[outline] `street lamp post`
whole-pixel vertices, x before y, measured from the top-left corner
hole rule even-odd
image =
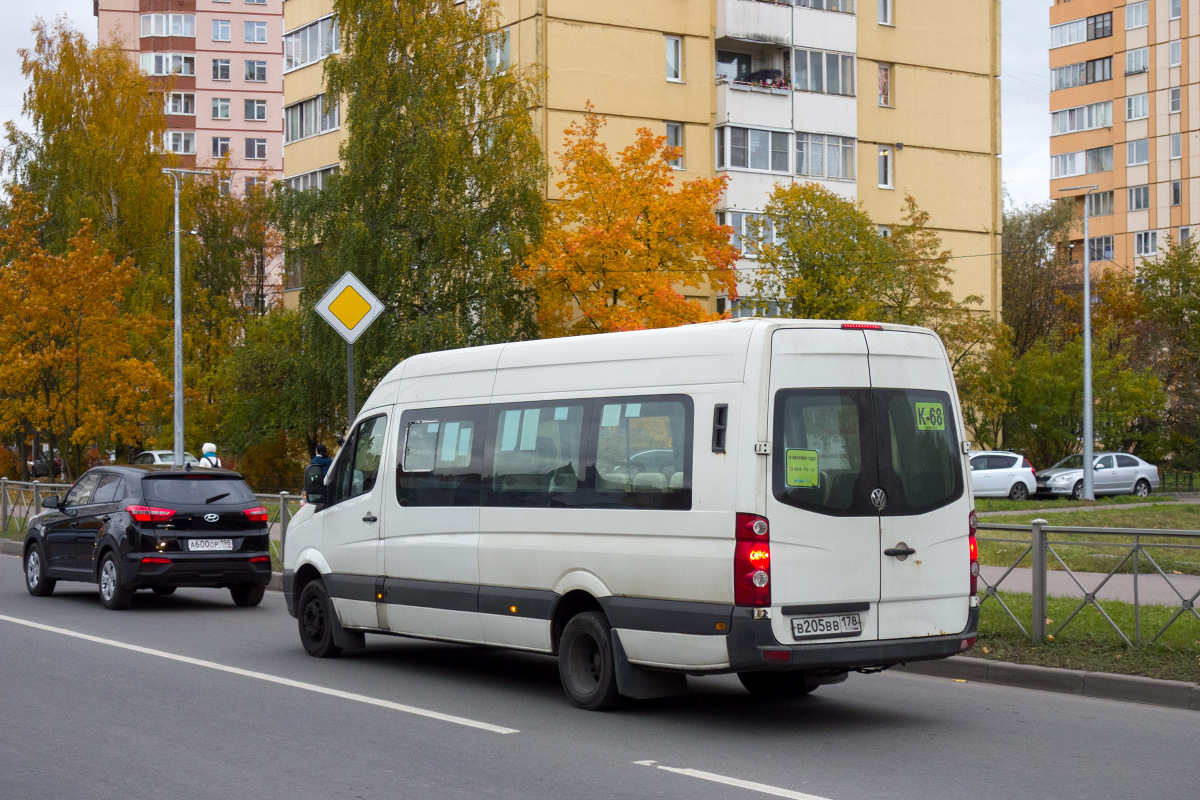
[[[181,289],[180,218],[180,182],[183,175],[210,175],[210,172],[177,168],[165,168],[161,171],[172,179],[174,191],[174,431],[173,461],[178,466],[184,465],[184,422]]]
[[[1084,197],[1083,240],[1083,418],[1083,498],[1089,500],[1094,500],[1094,442],[1093,419],[1091,331],[1090,319],[1091,313],[1089,220],[1088,197],[1094,192],[1099,191],[1099,185],[1065,187],[1059,190],[1065,192],[1086,189]]]

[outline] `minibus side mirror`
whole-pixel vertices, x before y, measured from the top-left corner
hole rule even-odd
[[[310,465],[305,469],[303,481],[304,491],[307,502],[314,505],[324,505],[326,492],[323,473],[321,465]]]

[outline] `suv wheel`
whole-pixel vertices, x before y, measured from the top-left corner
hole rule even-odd
[[[45,564],[40,545],[35,542],[28,549],[25,555],[24,564],[25,580],[27,589],[31,595],[40,597],[50,595],[58,582],[54,579],[46,577],[45,570]]]
[[[266,587],[262,585],[246,584],[230,587],[230,591],[233,602],[238,606],[243,607],[251,607],[259,605],[264,597]]]
[[[119,572],[115,554],[110,551],[103,557],[99,571],[99,593],[101,601],[105,608],[112,610],[124,609],[130,605],[133,595],[133,591],[121,587],[119,581]]]

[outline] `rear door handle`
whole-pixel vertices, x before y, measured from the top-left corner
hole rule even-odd
[[[885,556],[898,557],[906,557],[915,554],[916,550],[910,547],[904,546],[900,547],[890,548],[884,550],[883,553]]]
[[[376,522],[378,518],[371,513],[369,513],[361,519],[365,522]]]

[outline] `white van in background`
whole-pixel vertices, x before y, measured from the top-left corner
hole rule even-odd
[[[387,633],[556,654],[565,693],[580,708],[607,708],[620,698],[664,696],[686,690],[685,676],[735,672],[751,693],[781,697],[904,662],[947,657],[970,648],[976,629],[974,518],[959,403],[946,353],[935,333],[913,327],[821,321],[742,319],[676,328],[507,344],[415,356],[395,367],[370,396],[323,483],[316,467],[306,473],[307,503],[290,522],[285,542],[283,586],[306,651],[320,657],[363,646],[365,633]]]

